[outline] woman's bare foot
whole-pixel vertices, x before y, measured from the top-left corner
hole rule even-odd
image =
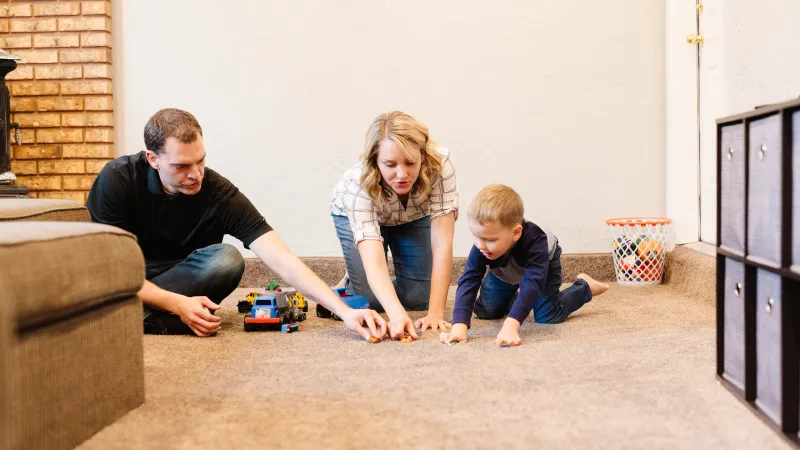
[[[576,277],[586,281],[590,288],[593,297],[600,295],[607,291],[610,288],[607,284],[600,282],[594,279],[585,273],[581,273]]]

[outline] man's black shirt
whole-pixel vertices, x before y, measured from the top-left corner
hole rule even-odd
[[[221,242],[224,235],[228,234],[240,240],[247,249],[252,242],[272,229],[264,218],[238,188],[225,178],[213,170],[206,168],[200,191],[196,195],[170,194],[163,191],[158,172],[147,162],[146,154],[143,150],[138,154],[122,156],[110,162],[102,169],[90,190],[86,205],[93,221],[119,227],[136,235],[146,260],[174,260],[186,258],[192,251]]]

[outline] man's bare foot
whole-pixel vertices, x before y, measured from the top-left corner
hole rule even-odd
[[[610,288],[607,284],[600,282],[594,279],[585,273],[581,273],[576,277],[586,281],[590,288],[593,297],[600,295],[607,291]]]
[[[344,288],[346,283],[347,278],[347,274],[345,274],[345,275],[336,286],[333,287],[335,288]]]

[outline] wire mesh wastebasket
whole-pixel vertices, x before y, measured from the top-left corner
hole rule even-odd
[[[665,272],[666,254],[673,249],[673,240],[671,234],[671,226],[672,220],[667,218],[613,218],[606,220],[612,235],[611,249],[617,282],[624,285],[652,285],[661,283]]]

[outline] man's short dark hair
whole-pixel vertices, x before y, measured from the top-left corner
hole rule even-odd
[[[184,143],[193,143],[198,137],[202,136],[202,130],[196,118],[190,113],[179,109],[171,108],[167,108],[156,112],[148,121],[144,129],[144,139],[146,148],[158,154],[163,152],[165,143],[168,138],[173,137]]]

